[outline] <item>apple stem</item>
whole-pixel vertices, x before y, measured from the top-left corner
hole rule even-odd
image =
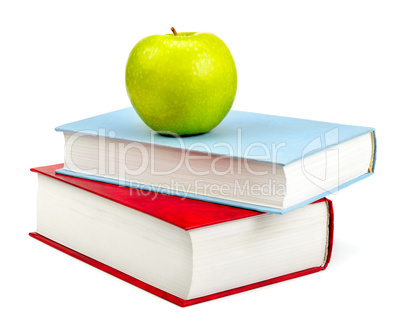
[[[176,37],[177,35],[177,33],[174,27],[171,27],[171,30]]]

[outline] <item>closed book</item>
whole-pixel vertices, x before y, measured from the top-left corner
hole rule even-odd
[[[208,133],[196,136],[181,137],[161,135],[153,131],[144,124],[132,108],[127,108],[56,127],[56,130],[65,133],[65,158],[64,167],[56,171],[61,174],[156,192],[270,213],[285,213],[324,197],[373,174],[376,156],[376,142],[373,128],[237,111],[231,111],[219,126]]]
[[[37,231],[29,234],[34,238],[108,273],[180,306],[187,306],[320,271],[326,268],[331,258],[333,232],[333,213],[331,201],[325,198],[282,215],[265,213],[126,187],[58,174],[54,171],[63,166],[59,164],[31,169],[38,174]]]

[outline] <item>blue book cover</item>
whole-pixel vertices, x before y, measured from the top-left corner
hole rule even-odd
[[[194,152],[204,153],[207,151],[213,155],[226,156],[251,160],[285,166],[310,155],[368,133],[373,133],[373,153],[371,170],[367,173],[335,188],[337,190],[347,186],[372,174],[375,166],[376,153],[374,128],[348,125],[247,112],[232,110],[222,122],[216,128],[205,134],[178,138],[159,135],[143,123],[133,108],[130,107],[59,126],[55,130],[60,132],[85,134],[93,136],[102,136],[113,139],[150,144],[180,149],[188,149]],[[215,197],[202,196],[196,194],[186,193],[186,197],[273,213],[284,213],[328,195],[332,191],[328,191],[289,208],[283,209],[251,205],[234,201],[229,201]],[[116,180],[60,169],[58,173],[71,176],[82,177],[94,180],[117,184]],[[181,196],[183,193],[175,191],[168,191],[169,194]],[[153,190],[151,186],[141,185],[140,189]]]

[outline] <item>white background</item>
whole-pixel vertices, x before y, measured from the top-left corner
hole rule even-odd
[[[394,323],[402,319],[399,307],[401,300],[401,236],[402,214],[400,205],[401,165],[402,51],[402,5],[397,1],[208,1],[36,1],[2,1],[0,7],[0,37],[1,171],[0,318],[2,322],[134,322],[147,318],[156,322],[207,322],[212,321],[243,322],[256,320],[278,322],[361,322],[368,319]],[[335,237],[332,261],[326,271],[182,309],[29,238],[28,232],[35,230],[36,175],[28,171],[31,167],[63,162],[63,136],[53,130],[57,125],[129,106],[124,79],[125,64],[132,47],[142,38],[149,35],[169,33],[172,25],[179,31],[205,31],[215,33],[228,45],[236,62],[238,73],[238,90],[233,109],[376,127],[378,151],[376,174],[332,196],[335,210]]]

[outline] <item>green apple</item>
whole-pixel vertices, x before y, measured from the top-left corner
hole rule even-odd
[[[133,106],[143,121],[152,129],[162,134],[193,135],[208,132],[219,124],[228,113],[234,101],[237,87],[237,73],[233,58],[228,48],[221,39],[210,33],[187,32],[177,33],[172,27],[173,34],[149,36],[138,42],[130,53],[126,68],[126,86],[128,95]]]

